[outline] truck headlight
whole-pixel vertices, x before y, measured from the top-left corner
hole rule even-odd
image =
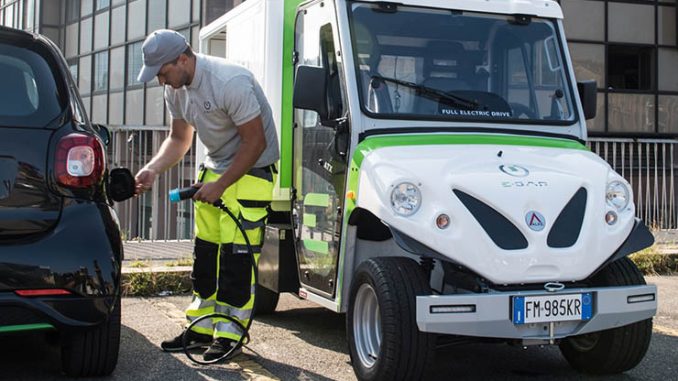
[[[396,213],[403,216],[411,216],[419,209],[421,202],[421,194],[419,188],[413,184],[406,181],[395,186],[391,194],[391,206]]]
[[[628,205],[630,201],[630,191],[627,185],[620,181],[613,181],[608,183],[606,193],[606,200],[608,205],[614,208],[619,212],[623,211]]]

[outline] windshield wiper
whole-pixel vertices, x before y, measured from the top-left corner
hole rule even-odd
[[[419,84],[407,81],[376,75],[371,76],[371,80],[380,80],[385,82],[389,82],[415,89],[417,94],[436,100],[443,99],[453,104],[450,105],[468,110],[476,110],[479,106],[477,102],[455,95],[450,92],[446,92]]]

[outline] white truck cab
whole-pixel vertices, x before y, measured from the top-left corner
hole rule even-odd
[[[201,52],[221,56],[250,68],[259,79],[273,107],[281,146],[280,174],[259,267],[258,312],[273,312],[279,292],[292,292],[339,313],[345,311],[351,359],[357,377],[362,380],[425,379],[438,341],[467,343],[469,338],[491,338],[519,345],[559,345],[568,362],[579,371],[604,374],[623,372],[639,364],[648,348],[657,301],[655,286],[645,284],[642,274],[626,256],[653,244],[653,236],[636,216],[630,184],[586,146],[586,121],[596,114],[596,82],[576,81],[568,52],[559,4],[549,0],[402,0],[398,2],[337,0],[249,0],[201,30]]]

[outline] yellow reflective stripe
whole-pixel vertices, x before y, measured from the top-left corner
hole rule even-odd
[[[304,213],[303,216],[303,225],[313,228],[316,227],[317,221],[316,215],[314,214]]]
[[[187,317],[199,317],[204,315],[213,313],[214,311],[214,307],[205,307],[207,308],[197,309],[189,309],[185,310]]]
[[[308,239],[304,239],[306,240],[303,240],[304,247],[308,250],[318,253],[323,254],[328,254],[329,252],[329,243],[325,241],[314,240]]]
[[[308,206],[329,207],[329,194],[313,193],[309,193],[305,195],[303,200],[304,206]]]

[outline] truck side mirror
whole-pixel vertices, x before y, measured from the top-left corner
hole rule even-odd
[[[597,109],[597,82],[594,80],[583,81],[577,82],[577,87],[581,102],[585,118],[587,120],[593,119],[596,115]]]
[[[327,102],[327,84],[326,69],[319,67],[300,65],[297,69],[294,86],[293,103],[294,108],[312,110],[318,113],[321,121],[329,119],[329,112]]]

